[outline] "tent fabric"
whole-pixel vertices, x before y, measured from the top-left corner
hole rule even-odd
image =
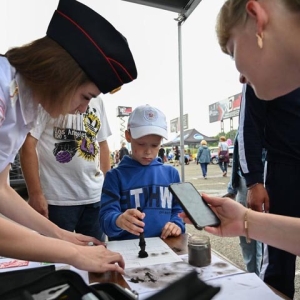
[[[190,16],[191,13],[195,10],[198,5],[202,0],[171,0],[173,1],[167,0],[122,0],[125,1],[134,3],[148,6],[166,10],[176,12],[181,15],[186,19]]]
[[[184,138],[184,145],[199,145],[200,141],[204,139],[205,140],[208,142],[213,142],[218,141],[218,139],[214,137],[209,137],[200,133],[200,132],[195,129],[188,129],[183,132]],[[179,146],[180,144],[180,133],[176,138],[163,144],[162,146],[164,147],[173,146]]]

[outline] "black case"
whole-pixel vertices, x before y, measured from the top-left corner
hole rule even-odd
[[[206,283],[199,279],[197,272],[195,270],[185,276],[167,287],[151,297],[147,298],[147,300],[164,300],[168,299],[177,300],[210,300],[220,291],[220,287],[214,287],[210,285],[206,284]]]
[[[32,268],[23,270],[10,271],[6,272],[0,273],[0,296],[5,293],[11,290],[16,289],[22,286],[25,286],[37,280],[41,277],[55,271],[55,266],[53,265],[48,265],[48,266]],[[2,299],[1,296],[0,299]]]
[[[6,283],[11,286],[4,291],[0,290],[0,300],[34,300],[33,295],[38,294],[49,289],[56,291],[59,286],[67,284],[69,287],[58,296],[50,299],[57,300],[63,299],[82,300],[83,295],[92,294],[96,299],[103,300],[134,300],[138,299],[136,295],[132,295],[119,285],[112,283],[101,283],[90,285],[86,284],[78,273],[68,270],[49,271],[50,273],[40,276],[43,272],[48,272],[49,268],[46,267],[37,269],[45,269],[43,270],[31,269],[22,271],[10,272],[9,276],[4,275],[0,280],[3,287]],[[166,288],[146,300],[163,300],[167,299],[178,300],[211,300],[213,296],[219,292],[220,288],[211,286],[200,280],[196,271],[193,271],[175,282],[171,284]],[[17,280],[28,275],[28,280],[23,281],[22,285],[17,284]],[[3,281],[3,277],[7,277]],[[49,298],[42,298],[45,300]]]

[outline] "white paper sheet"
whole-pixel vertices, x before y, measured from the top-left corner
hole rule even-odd
[[[178,262],[182,261],[180,257],[163,241],[158,237],[152,238],[146,238],[146,251],[148,254],[148,258],[139,258],[138,254],[140,250],[139,243],[139,239],[118,241],[113,241],[107,242],[107,247],[109,250],[121,253],[125,261],[125,270],[138,267],[150,266],[158,264]]]
[[[219,278],[210,280],[206,282],[208,284],[221,287],[221,291],[212,299],[216,300],[230,300],[234,299],[245,300],[261,299],[272,300],[283,299],[274,293],[255,273],[245,273],[236,275]]]
[[[210,265],[202,268],[193,267],[187,263],[188,257],[186,254],[179,257],[183,260],[178,262],[169,263],[149,266],[126,269],[126,274],[124,278],[132,290],[134,290],[140,294],[149,293],[163,289],[171,283],[178,280],[185,275],[195,269],[198,273],[201,280],[205,281],[234,274],[244,273],[244,271],[232,265],[228,262],[220,258],[212,252],[212,260]]]
[[[196,267],[193,267],[189,265],[191,269],[195,269],[198,273],[201,280],[206,281],[211,279],[218,278],[230,275],[235,274],[245,273],[245,271],[238,268],[233,265],[229,262],[219,257],[219,256],[212,252],[211,255],[211,264],[205,267],[200,268]],[[185,254],[180,256],[182,260],[188,264],[188,256],[189,255]]]
[[[242,273],[240,274],[232,275],[209,280],[210,281],[205,282],[210,285],[221,287],[221,291],[216,295],[214,296],[213,300],[231,300],[235,299],[242,300],[248,300],[259,299],[274,300],[283,299],[275,294],[262,280],[258,278],[256,274],[252,273]],[[145,300],[157,292],[152,291],[150,292],[146,292],[139,295],[139,300]]]

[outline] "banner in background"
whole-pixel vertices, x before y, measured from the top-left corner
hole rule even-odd
[[[174,133],[180,132],[180,118],[175,118],[170,121],[170,132],[176,132]],[[187,130],[188,128],[188,114],[184,114],[186,115],[183,115],[183,130]]]
[[[240,93],[227,98],[213,104],[209,105],[209,122],[211,123],[234,117],[239,116],[240,107],[242,94]]]

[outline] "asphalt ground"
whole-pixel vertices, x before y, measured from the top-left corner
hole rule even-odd
[[[193,161],[188,165],[184,165],[184,177],[185,181],[190,182],[196,187],[198,191],[208,193],[206,194],[222,196],[227,193],[227,187],[231,174],[231,169],[229,166],[227,177],[223,177],[220,169],[218,165],[208,165],[208,178],[205,180],[202,176],[200,165],[198,165]],[[245,270],[245,267],[242,256],[238,237],[232,238],[224,238],[218,237],[205,233],[210,237],[212,249],[218,252],[240,268]],[[300,270],[299,257],[297,259],[295,282],[295,300],[300,300]],[[193,234],[199,231],[191,225],[187,225],[187,232]],[[23,198],[27,199],[26,189],[16,189]],[[181,166],[177,166],[178,171],[181,175]]]

